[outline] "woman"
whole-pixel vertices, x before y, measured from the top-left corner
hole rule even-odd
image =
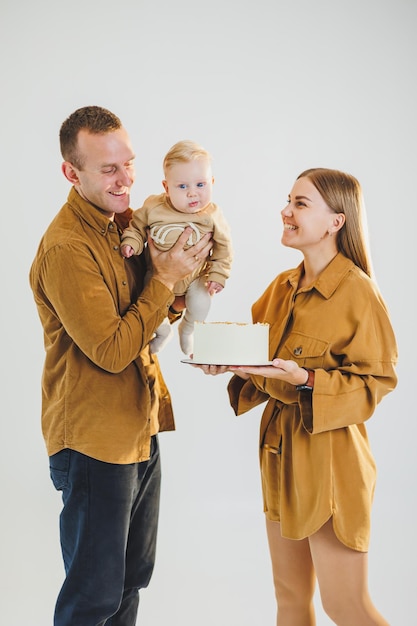
[[[362,195],[359,183],[353,176],[338,171],[320,168],[304,171],[296,180],[282,214],[283,226],[282,245],[300,250],[304,259],[297,268],[283,272],[271,284],[252,308],[253,321],[270,323],[270,366],[252,367],[199,366],[208,374],[235,372],[228,386],[230,401],[236,414],[241,414],[267,400],[260,431],[260,457],[266,525],[278,608],[277,619],[278,626],[310,626],[315,624],[313,596],[317,576],[324,611],[339,626],[388,624],[370,600],[367,583],[367,555],[370,527],[370,514],[375,482],[375,466],[364,425],[383,396],[395,388],[397,380],[394,368],[397,358],[396,343],[386,307],[373,280],[362,222]]]

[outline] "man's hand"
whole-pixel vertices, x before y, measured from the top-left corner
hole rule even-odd
[[[200,241],[191,247],[184,249],[188,239],[193,231],[191,227],[186,227],[172,248],[167,251],[159,251],[156,247],[151,237],[148,236],[147,243],[153,266],[153,276],[172,290],[175,283],[183,279],[195,270],[200,263],[206,259],[213,245],[211,240],[212,234],[208,233],[201,238]]]

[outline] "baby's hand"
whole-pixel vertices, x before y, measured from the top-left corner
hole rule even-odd
[[[129,245],[126,244],[121,246],[121,252],[122,256],[126,258],[130,258],[133,254],[134,256],[134,249]]]
[[[210,295],[213,295],[220,292],[223,288],[223,286],[218,283],[214,281],[209,281],[205,284],[207,285],[207,289]]]

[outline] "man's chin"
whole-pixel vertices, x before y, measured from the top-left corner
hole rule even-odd
[[[129,195],[125,195],[125,196],[120,197],[120,199],[115,198],[116,201],[114,201],[110,203],[109,204],[108,210],[109,210],[115,213],[122,213],[126,211],[129,207],[130,200],[130,196]]]

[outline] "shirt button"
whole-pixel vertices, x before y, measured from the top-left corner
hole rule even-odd
[[[127,285],[127,281],[122,281],[122,283],[125,287]]]
[[[118,250],[119,248],[120,247],[116,245],[114,246],[113,247],[114,250]]]

